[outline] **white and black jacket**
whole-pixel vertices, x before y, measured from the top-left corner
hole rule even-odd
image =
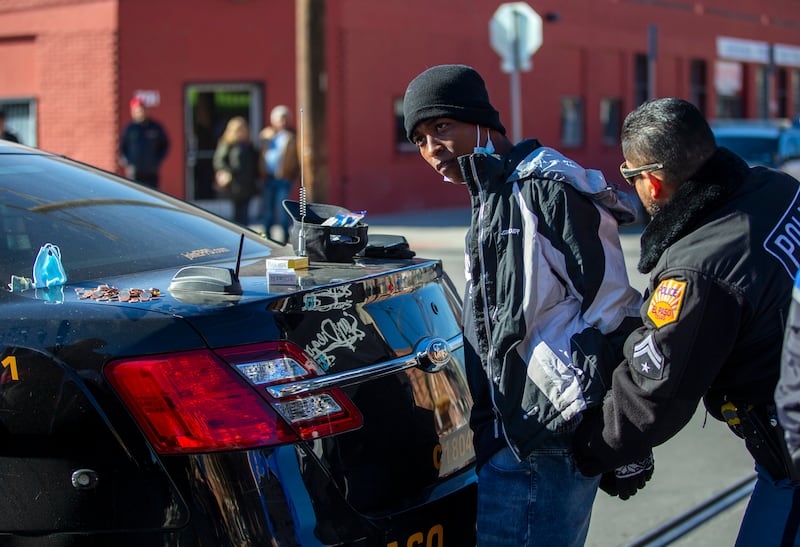
[[[599,171],[586,170],[551,148],[543,147],[535,140],[521,141],[506,157],[478,153],[458,158],[472,201],[471,227],[467,235],[467,285],[464,314],[467,372],[475,404],[472,416],[478,467],[506,442],[521,459],[553,435],[573,430],[582,411],[601,402],[612,370],[619,362],[623,337],[639,324],[640,294],[630,286],[617,230],[619,223],[635,220],[635,208],[629,198],[608,184]]]

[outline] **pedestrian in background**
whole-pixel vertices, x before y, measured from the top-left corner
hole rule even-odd
[[[17,136],[6,128],[6,113],[4,109],[0,107],[0,138],[6,140],[13,142],[19,143],[20,142]]]
[[[218,142],[213,159],[213,165],[215,172],[215,185],[218,191],[229,198],[233,205],[234,222],[244,225],[249,225],[249,207],[251,199],[255,194],[259,178],[263,173],[258,151],[252,142],[249,126],[246,120],[239,115],[229,120],[223,133]]]
[[[640,322],[637,315],[642,296],[629,285],[617,224],[635,220],[635,207],[607,183],[600,172],[587,170],[533,138],[512,144],[478,72],[465,65],[439,65],[422,72],[409,83],[404,98],[404,121],[408,139],[417,146],[423,159],[448,182],[465,186],[473,208],[466,244],[467,283],[463,312],[466,372],[474,402],[471,416],[478,476],[477,536],[479,546],[579,546],[584,544],[600,477],[585,477],[575,469],[572,454],[572,434],[586,408],[601,404],[607,379],[621,357],[621,342]],[[630,496],[652,474],[651,459],[628,478],[614,485],[616,491]]]
[[[135,97],[130,102],[130,111],[132,120],[125,128],[121,137],[119,146],[120,162],[125,172],[126,177],[153,188],[159,189],[159,173],[161,165],[169,150],[169,139],[162,125],[148,116],[148,112],[142,99]]]
[[[587,476],[604,472],[673,437],[691,420],[702,398],[709,413],[726,424],[741,438],[754,459],[758,477],[739,530],[737,545],[798,545],[800,517],[800,490],[791,482],[792,466],[776,416],[774,393],[779,374],[785,318],[800,255],[800,246],[793,244],[800,198],[798,181],[784,173],[763,167],[751,167],[731,150],[718,146],[706,120],[695,106],[680,98],[665,98],[648,101],[629,114],[623,123],[621,141],[624,160],[619,171],[634,188],[652,219],[642,233],[639,272],[650,274],[647,296],[640,312],[644,323],[625,343],[625,361],[614,372],[610,390],[599,412],[588,412],[575,435],[576,464]],[[725,453],[718,458],[724,466]]]
[[[264,224],[266,235],[270,237],[272,227],[277,224],[281,231],[282,242],[288,242],[291,219],[281,204],[287,199],[294,185],[299,177],[300,169],[296,132],[290,128],[291,118],[290,110],[285,105],[278,105],[271,110],[270,117],[270,125],[261,130],[260,137],[262,142],[261,152],[266,174],[264,183],[263,194]]]

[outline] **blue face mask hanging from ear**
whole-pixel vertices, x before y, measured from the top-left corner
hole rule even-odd
[[[495,148],[491,139],[491,131],[487,128],[487,141],[485,146],[480,146],[480,125],[476,124],[477,138],[476,145],[473,151],[476,154],[480,154],[491,155],[495,153]],[[443,177],[443,181],[447,183],[456,183],[447,177]]]
[[[477,135],[477,140],[476,145],[474,149],[474,153],[479,154],[484,154],[491,155],[495,153],[495,148],[491,139],[491,130],[487,129],[487,141],[485,147],[480,145],[480,125],[476,125]]]

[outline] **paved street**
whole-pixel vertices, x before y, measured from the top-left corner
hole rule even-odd
[[[672,440],[655,449],[655,475],[644,490],[625,502],[598,492],[587,547],[607,547],[636,544],[636,540],[655,528],[687,511],[752,474],[752,462],[741,441],[733,436],[725,425],[705,415],[702,406],[691,423]],[[368,218],[370,234],[377,233],[403,234],[419,256],[441,258],[445,269],[458,287],[463,286],[463,240],[469,220],[467,209],[447,210]],[[741,500],[716,517],[674,543],[678,546],[707,547],[733,545],[746,502]],[[628,265],[629,275],[635,287],[643,290],[647,278],[635,271],[639,250],[639,230],[624,228],[621,238]]]

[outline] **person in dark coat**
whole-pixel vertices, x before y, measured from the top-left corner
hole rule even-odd
[[[125,171],[126,177],[153,188],[159,188],[159,173],[161,165],[169,150],[169,139],[162,125],[149,117],[143,101],[139,98],[135,98],[130,101],[130,109],[132,121],[126,126],[120,139],[119,150],[120,162]]]

